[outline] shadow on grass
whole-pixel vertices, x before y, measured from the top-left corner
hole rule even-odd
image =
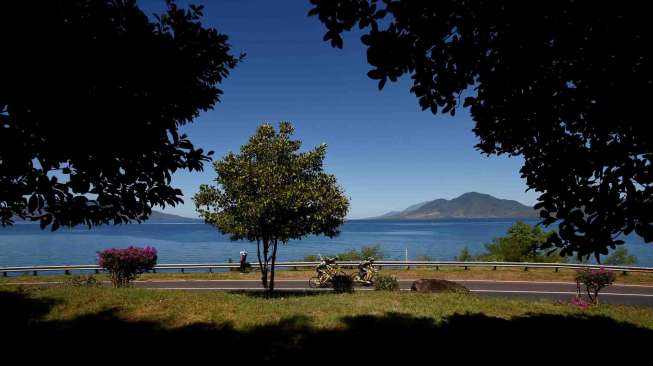
[[[0,291],[0,319],[5,340],[1,343],[4,357],[19,355],[27,360],[80,359],[89,358],[103,363],[113,359],[129,365],[140,359],[149,361],[181,359],[188,361],[199,359],[213,363],[233,362],[248,363],[259,360],[307,361],[313,363],[348,364],[352,362],[374,362],[431,360],[444,362],[445,358],[454,357],[460,360],[488,360],[517,361],[516,356],[541,361],[545,359],[568,361],[572,358],[583,360],[601,359],[616,349],[622,361],[648,349],[635,345],[653,338],[653,331],[600,316],[568,316],[535,314],[507,319],[491,317],[481,314],[455,314],[437,322],[432,319],[393,313],[377,315],[342,317],[342,328],[317,329],[308,317],[298,316],[244,330],[234,328],[230,323],[195,323],[170,329],[157,322],[120,318],[118,309],[109,309],[66,320],[48,320],[47,315],[56,302],[49,299],[34,299],[25,293]]]

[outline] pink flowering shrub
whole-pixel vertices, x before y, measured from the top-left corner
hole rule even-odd
[[[612,284],[616,280],[616,276],[614,272],[602,268],[598,269],[585,269],[577,270],[575,278],[576,279],[578,292],[577,298],[580,299],[581,284],[585,285],[588,297],[593,304],[598,304],[598,296],[600,291],[604,288]]]
[[[157,259],[157,250],[153,247],[149,247],[142,248],[130,246],[130,247],[121,249],[117,248],[108,249],[98,252],[98,265],[107,270],[110,274],[112,283],[114,287],[126,287],[140,274],[151,269],[156,265]]]

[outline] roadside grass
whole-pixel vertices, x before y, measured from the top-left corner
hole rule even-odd
[[[547,281],[574,282],[574,270],[566,269],[560,269],[558,273],[551,269],[535,269],[529,268],[527,272],[522,268],[480,268],[471,267],[467,270],[460,268],[451,268],[443,267],[438,270],[431,268],[423,268],[399,269],[383,268],[381,273],[395,276],[400,279],[438,278],[443,279],[516,281]],[[137,280],[144,281],[167,280],[231,280],[246,279],[257,280],[261,278],[258,272],[243,273],[227,271],[229,272],[190,272],[182,273],[178,272],[146,273],[140,276]],[[22,275],[18,276],[0,277],[0,284],[43,282],[62,282],[71,276],[64,275]],[[630,272],[625,275],[618,271],[616,283],[629,284],[653,285],[653,273]],[[312,270],[278,270],[275,277],[280,280],[287,279],[306,280],[315,274]],[[104,274],[96,275],[99,280],[108,281],[108,276]],[[353,269],[347,269],[348,272],[353,272]]]
[[[153,322],[164,328],[178,328],[197,323],[215,324],[230,324],[235,330],[247,330],[253,327],[276,324],[286,319],[302,317],[306,320],[306,325],[319,329],[345,327],[343,320],[348,317],[369,316],[382,316],[393,314],[429,319],[436,323],[456,314],[482,314],[488,317],[508,320],[534,314],[590,317],[599,316],[653,330],[653,308],[617,305],[603,305],[582,310],[574,306],[545,301],[497,298],[485,298],[472,295],[448,294],[422,294],[407,292],[359,292],[351,294],[324,293],[316,295],[279,294],[277,298],[267,299],[244,293],[173,291],[157,291],[133,288],[124,289],[56,286],[40,287],[26,287],[10,285],[0,289],[0,303],[5,302],[2,298],[10,294],[16,294],[36,302],[47,302],[53,304],[41,319],[35,321],[52,322],[70,321],[113,310],[115,317],[124,321],[142,321]]]
[[[74,359],[107,361],[113,359],[121,364],[142,359],[147,362],[177,359],[187,363],[201,360],[205,362],[302,361],[337,362],[423,362],[424,358],[451,355],[466,360],[487,361],[488,357],[507,357],[508,361],[536,355],[538,360],[577,359],[584,362],[604,356],[604,352],[585,352],[596,349],[598,336],[601,349],[629,349],[619,355],[620,359],[637,360],[637,353],[647,354],[648,348],[633,346],[644,340],[653,339],[653,309],[633,306],[605,305],[584,310],[569,305],[542,301],[490,298],[456,294],[422,294],[406,292],[358,292],[351,294],[283,295],[270,300],[248,293],[160,291],[133,288],[119,289],[95,287],[35,286],[6,285],[0,288],[0,322],[4,334],[12,336],[3,339],[3,355],[33,361],[41,357],[48,362],[59,358],[69,362]]]

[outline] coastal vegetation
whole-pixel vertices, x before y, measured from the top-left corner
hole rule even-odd
[[[216,175],[215,185],[201,185],[199,191],[193,198],[198,213],[206,222],[215,226],[221,233],[230,235],[231,240],[246,240],[257,243],[257,256],[262,283],[271,295],[274,290],[275,266],[279,245],[286,245],[289,240],[300,239],[308,235],[322,235],[333,237],[339,234],[339,227],[343,223],[349,207],[349,202],[334,175],[323,172],[323,162],[326,155],[326,144],[305,152],[300,152],[301,141],[291,139],[295,129],[289,122],[281,122],[277,132],[271,124],[261,124],[247,143],[241,146],[239,154],[231,153],[214,163]]]
[[[457,259],[460,261],[471,261],[475,260],[482,261],[513,262],[555,262],[562,263],[567,261],[567,258],[560,256],[558,251],[543,250],[542,248],[552,233],[544,231],[540,226],[535,226],[519,221],[509,228],[505,236],[495,238],[489,243],[485,244],[486,252],[478,255],[472,255],[467,247],[464,247]]]
[[[486,251],[480,254],[474,255],[470,252],[467,246],[463,247],[462,251],[455,259],[459,261],[487,261],[510,262],[541,262],[564,263],[569,262],[569,258],[561,256],[559,250],[551,250],[546,247],[546,243],[548,239],[554,233],[545,231],[538,225],[531,225],[518,221],[507,230],[507,235],[495,238],[489,243],[485,244]],[[636,261],[636,257],[632,255],[623,247],[619,247],[612,253],[606,257],[602,263],[612,265],[633,265]],[[586,258],[581,258],[580,262],[585,263],[590,261]]]
[[[635,265],[637,261],[636,256],[632,255],[628,251],[625,247],[621,246],[615,250],[602,261],[603,264],[610,265],[619,265],[624,266]]]
[[[353,248],[347,251],[331,255],[326,254],[322,257],[337,257],[341,261],[359,261],[364,260],[368,258],[372,258],[376,260],[384,259],[384,255],[380,245],[366,245],[368,246],[363,246],[358,250]],[[320,259],[318,255],[308,255],[304,257],[304,261],[311,262],[319,261]]]

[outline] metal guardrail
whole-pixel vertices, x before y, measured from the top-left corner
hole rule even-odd
[[[603,268],[607,270],[626,272],[646,272],[653,273],[653,267],[619,266],[588,264],[560,263],[505,262],[472,262],[450,261],[381,261],[375,261],[376,267],[434,267],[437,271],[441,267],[460,267],[467,269],[474,267],[490,267],[495,270],[499,268],[522,268],[526,271],[530,268],[553,268],[556,272],[560,269],[578,269],[587,268],[596,269]],[[83,272],[92,271],[96,273],[103,272],[102,268],[94,264],[84,265],[17,266],[9,267],[0,267],[0,272],[5,278],[11,273],[31,273],[35,276],[40,272],[63,272],[68,275],[73,271]],[[206,270],[211,273],[214,269],[222,269],[239,268],[239,263],[197,263],[193,264],[159,264],[154,267],[153,272],[164,270],[178,270],[182,273],[186,270]],[[314,268],[320,262],[276,262],[276,268]],[[357,266],[359,262],[355,261],[341,261],[337,263],[342,267],[350,267]],[[251,263],[253,270],[257,269],[256,263]]]

